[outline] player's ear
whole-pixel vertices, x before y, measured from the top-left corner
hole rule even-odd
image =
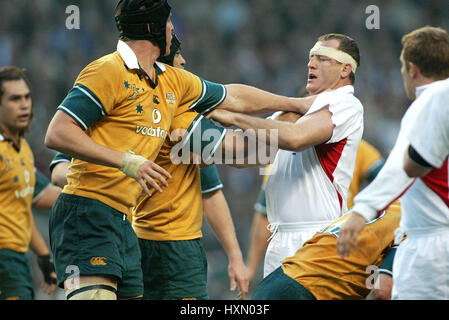
[[[342,79],[347,78],[349,77],[352,71],[352,67],[351,64],[345,64],[341,72],[341,77]]]
[[[409,75],[412,79],[416,79],[417,76],[421,73],[418,67],[412,62],[407,62],[409,66],[408,71]]]

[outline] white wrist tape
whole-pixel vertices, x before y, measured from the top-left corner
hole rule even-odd
[[[139,155],[135,155],[133,151],[127,150],[124,155],[120,169],[123,172],[129,177],[136,179],[137,177],[137,173],[139,168],[147,159],[144,157]]]
[[[319,55],[328,57],[336,60],[337,61],[341,63],[350,64],[352,67],[352,71],[355,75],[357,67],[357,63],[353,57],[347,53],[338,49],[331,47],[324,46],[317,43],[316,43],[314,47],[310,50],[309,56],[315,55]]]

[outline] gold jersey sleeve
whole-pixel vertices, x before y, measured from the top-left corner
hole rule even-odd
[[[366,175],[374,164],[382,158],[382,156],[378,150],[366,141],[362,139],[357,152],[355,165],[354,169],[353,178],[350,185],[348,190],[347,203],[348,208],[351,208],[354,204],[354,198],[358,193],[363,182],[366,177]]]
[[[357,251],[351,250],[350,256],[343,259],[339,257],[336,247],[336,243],[340,228],[349,215],[345,215],[321,231],[317,233],[300,248],[293,257],[289,257],[283,260],[282,266],[284,273],[298,282],[312,293],[317,300],[348,299],[364,299],[370,290],[366,283],[370,275],[368,266],[380,266],[388,249],[394,244],[394,230],[400,226],[401,211],[399,202],[395,202],[377,219],[366,224],[364,228],[358,236]]]
[[[31,208],[35,185],[34,156],[28,144],[24,138],[21,138],[20,150],[18,150],[9,142],[3,139],[0,134],[0,249],[10,249],[19,252],[27,252],[31,236]]]
[[[123,68],[120,68],[120,60],[117,54],[110,54],[92,62],[82,70],[75,81],[74,87],[82,91],[82,89],[86,90],[85,94],[95,103],[94,107],[98,108],[102,114],[104,116],[112,112],[114,108],[119,107],[129,93],[123,82],[126,80],[116,81],[119,79],[123,79]],[[139,90],[135,92],[133,91],[137,89],[142,89],[135,86],[131,86],[132,82],[129,82],[133,93],[138,94]]]

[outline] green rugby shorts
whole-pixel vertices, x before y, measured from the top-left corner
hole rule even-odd
[[[141,255],[137,237],[130,223],[124,214],[97,200],[66,194],[61,194],[52,208],[49,221],[50,243],[53,254],[56,272],[59,286],[63,288],[65,280],[69,280],[69,284],[76,285],[76,277],[93,275],[111,277],[117,281],[117,298],[137,297],[143,295],[143,283],[141,265]]]

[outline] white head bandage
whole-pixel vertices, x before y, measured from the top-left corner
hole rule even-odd
[[[318,43],[316,43],[314,47],[310,50],[309,56],[316,55],[326,56],[335,60],[341,63],[350,64],[352,67],[352,72],[355,74],[357,67],[357,63],[353,57],[347,53],[335,48],[331,47],[324,46]]]

